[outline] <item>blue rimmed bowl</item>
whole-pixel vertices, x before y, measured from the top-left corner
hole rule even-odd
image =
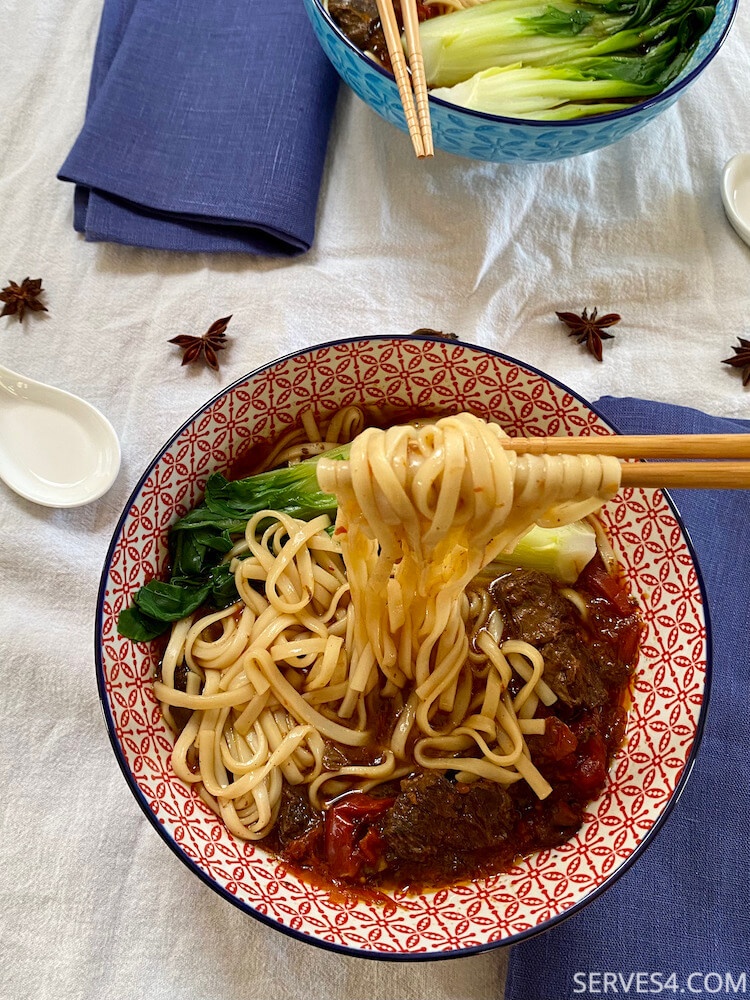
[[[674,104],[707,67],[723,44],[735,16],[738,0],[719,0],[713,22],[701,39],[690,61],[676,80],[661,93],[625,110],[581,119],[553,123],[510,118],[467,110],[430,95],[430,108],[434,145],[438,149],[472,159],[500,162],[538,162],[562,159],[583,154],[608,146],[640,129]],[[392,75],[359,50],[345,35],[328,14],[321,0],[303,0],[316,35],[323,49],[340,76],[362,100],[388,121],[403,131],[407,130],[398,90]]]

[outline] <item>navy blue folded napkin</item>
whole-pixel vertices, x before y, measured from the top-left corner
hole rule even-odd
[[[571,1000],[575,997],[733,995],[750,993],[750,810],[750,705],[750,492],[742,491],[675,490],[671,492],[694,544],[707,592],[713,639],[713,678],[707,723],[694,770],[679,801],[654,841],[619,881],[581,911],[545,933],[511,949],[505,1000]],[[750,422],[715,418],[687,408],[638,400],[604,397],[595,406],[623,433],[725,433],[750,431]]]
[[[74,227],[92,241],[111,241],[141,247],[200,252],[230,251],[261,254],[294,254],[309,250],[313,240],[318,199],[338,78],[315,38],[301,0],[105,0],[93,65],[87,111],[83,128],[58,175],[76,184]]]

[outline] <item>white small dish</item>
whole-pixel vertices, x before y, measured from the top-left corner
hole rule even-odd
[[[726,214],[732,226],[744,242],[750,245],[750,153],[742,153],[734,156],[726,164],[722,172],[721,189],[721,195]]]
[[[119,471],[121,455],[118,438],[110,423],[96,408],[76,395],[25,377],[0,365],[0,479],[21,496],[42,506],[64,508],[81,506],[99,498],[111,487]]]

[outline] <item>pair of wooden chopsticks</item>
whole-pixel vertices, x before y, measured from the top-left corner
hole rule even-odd
[[[603,454],[624,458],[689,459],[684,461],[622,462],[622,485],[645,488],[695,488],[750,489],[750,461],[740,461],[750,458],[750,434],[688,434],[684,435],[621,435],[586,437],[511,437],[502,442],[520,454]],[[719,461],[694,461],[697,459],[719,459]]]
[[[416,0],[400,0],[411,77],[408,71],[399,28],[391,0],[376,0],[382,26],[409,132],[416,155],[421,158],[434,155],[427,88],[420,39]]]

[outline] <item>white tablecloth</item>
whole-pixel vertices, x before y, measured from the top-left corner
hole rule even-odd
[[[694,406],[718,415],[748,417],[750,396],[738,373],[723,364],[738,336],[750,337],[750,252],[724,218],[719,192],[720,169],[731,154],[750,149],[750,14],[743,8],[718,58],[677,105],[641,132],[601,152],[556,164],[513,166],[468,162],[439,152],[433,162],[416,162],[407,141],[342,87],[329,149],[314,249],[295,261],[176,255],[85,243],[72,229],[72,189],[54,179],[82,121],[100,9],[100,0],[5,0],[0,38],[0,279],[43,278],[48,313],[0,320],[0,361],[9,367],[83,395],[105,411],[121,437],[124,463],[114,488],[94,505],[70,511],[52,511],[21,500],[0,482],[0,758],[3,808],[0,812],[0,996],[9,1000],[93,998],[192,1000],[325,997],[334,1000],[474,1000],[502,996],[507,954],[501,950],[448,962],[402,965],[336,957],[283,936],[244,915],[205,887],[174,857],[141,814],[115,763],[99,708],[93,665],[93,626],[99,573],[115,522],[141,471],[167,437],[208,398],[249,370],[304,345],[364,332],[407,332],[426,325],[502,351],[548,371],[585,397],[635,395]],[[554,311],[587,307],[622,314],[600,364],[568,338]],[[170,336],[203,333],[216,318],[232,313],[220,374],[199,367],[183,368]]]

